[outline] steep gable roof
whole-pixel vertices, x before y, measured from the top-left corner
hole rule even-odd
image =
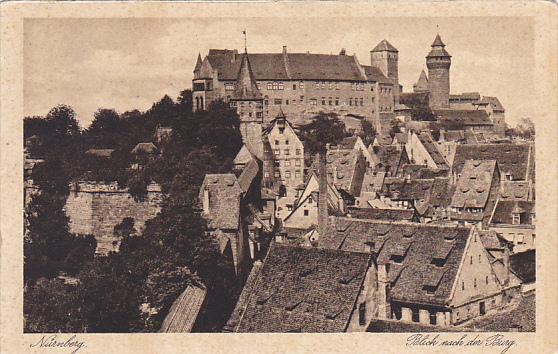
[[[251,159],[245,166],[238,178],[238,182],[243,192],[246,193],[250,188],[253,182],[259,171],[259,164],[255,159]]]
[[[385,39],[384,39],[381,41],[372,49],[372,52],[391,51],[389,52],[398,52],[398,50]]]
[[[450,124],[462,127],[477,126],[489,126],[493,125],[493,124],[489,117],[487,112],[483,110],[470,110],[448,109],[437,109],[432,111],[436,115],[439,122],[443,125],[450,125]]]
[[[164,333],[187,333],[191,332],[196,322],[198,316],[201,309],[207,293],[206,288],[202,286],[189,285],[179,296],[173,303],[169,311],[162,324],[162,326],[159,332]]]
[[[451,206],[458,208],[484,208],[487,204],[494,174],[496,171],[496,160],[467,160],[465,163],[461,173],[461,176],[457,182],[456,189],[452,197]]]
[[[388,274],[392,285],[390,293],[393,300],[445,305],[450,296],[471,230],[463,227],[432,225],[403,222],[395,222],[372,220],[362,220],[347,218],[336,218],[320,238],[319,246],[330,249],[374,252],[379,264],[390,264]],[[434,293],[429,295],[425,289],[426,285],[434,288]],[[432,264],[434,259],[439,259],[438,265]]]
[[[363,164],[364,157],[359,150],[350,149],[329,149],[326,154],[328,178],[328,182],[335,186],[339,190],[344,190],[350,194],[356,191],[359,196],[362,183],[362,179],[359,180],[359,163]],[[365,166],[360,166],[362,169],[362,178],[364,175],[364,170]]]
[[[419,133],[418,132],[417,136],[419,140],[424,147],[435,163],[437,168],[449,168],[448,163],[439,150],[430,133],[426,131],[423,131]]]
[[[515,200],[520,201],[527,201],[531,199],[531,189],[533,188],[529,182],[525,181],[502,181],[500,191],[499,198],[503,201],[513,201]]]
[[[494,212],[490,221],[491,224],[513,224],[513,213],[525,213],[528,215],[535,212],[535,201],[507,201],[499,200],[496,205]],[[520,218],[521,225],[532,225],[530,217],[525,219],[527,220],[523,220]]]
[[[199,198],[201,202],[204,197],[204,190],[208,190],[209,194],[209,213],[205,216],[208,220],[208,226],[213,229],[230,229],[237,230],[239,225],[240,211],[240,199],[243,192],[234,174],[206,174],[200,190]]]
[[[389,83],[393,83],[393,82],[390,78],[386,77],[380,69],[376,67],[372,66],[361,65],[368,80],[369,81],[383,83],[385,84]]]
[[[370,254],[301,247],[273,243],[251,287],[244,289],[240,298],[244,298],[242,315],[236,314],[235,318],[240,318],[235,328],[236,332],[343,332],[347,327],[350,317],[359,294],[369,265]]]
[[[235,88],[232,94],[231,99],[238,100],[258,100],[263,99],[262,95],[258,88],[256,84],[256,80],[252,71],[248,54],[244,53],[242,56],[241,63],[238,75],[236,79]]]
[[[466,160],[476,159],[477,160],[497,160],[499,169],[502,174],[511,174],[514,180],[525,180],[528,175],[528,165],[530,150],[529,145],[519,145],[511,144],[481,144],[477,145],[469,144],[461,144],[457,146],[452,168],[453,172],[459,174],[461,173]]]
[[[133,154],[152,154],[156,153],[158,149],[157,148],[152,142],[143,142],[139,143],[133,148],[132,153]]]
[[[426,74],[424,70],[422,70],[418,80],[417,81],[413,88],[414,88],[415,91],[427,91],[428,89],[428,79]]]

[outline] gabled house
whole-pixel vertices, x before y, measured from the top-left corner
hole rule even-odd
[[[431,135],[428,131],[422,131],[417,133],[413,131],[409,130],[407,141],[405,148],[410,161],[415,164],[420,164],[426,166],[431,169],[449,169],[448,163],[438,148]]]
[[[493,160],[466,160],[451,200],[450,209],[450,218],[461,223],[481,223],[483,227],[487,227],[498,196],[498,192],[500,188],[500,174],[497,162]]]
[[[402,166],[410,163],[406,150],[396,145],[383,146],[385,145],[376,146],[370,145],[369,150],[373,157],[375,164],[373,167],[373,171],[382,171],[386,173],[386,177],[390,177],[401,176]]]
[[[334,186],[337,190],[346,192],[348,194],[353,197],[359,196],[361,191],[363,179],[367,168],[367,163],[365,158],[361,151],[357,149],[336,149],[330,148],[327,152],[326,158],[327,164],[327,177],[328,183]]]
[[[302,247],[273,243],[262,264],[255,264],[232,315],[225,328],[225,332],[263,333],[280,332],[303,332],[307,333],[364,331],[377,310],[373,289],[375,273],[370,254],[337,250]]]
[[[513,252],[515,253],[535,249],[536,230],[535,229],[535,201],[512,201],[498,200],[490,219],[489,228],[498,234],[498,236],[513,244]]]
[[[378,283],[378,299],[385,298],[385,306],[378,302],[378,308],[385,309],[385,318],[430,325],[451,326],[485,314],[489,311],[506,305],[507,298],[504,294],[517,292],[521,284],[512,277],[499,278],[492,267],[488,254],[481,241],[478,230],[474,227],[444,226],[401,222],[362,220],[347,218],[335,218],[320,238],[318,245],[323,248],[359,252],[370,252],[377,265],[379,279],[386,279],[385,284]]]

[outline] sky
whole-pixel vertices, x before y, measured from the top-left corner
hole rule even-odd
[[[534,92],[533,73],[534,57],[533,20],[527,17],[373,18],[306,18],[296,21],[282,17],[240,18],[186,18],[26,19],[24,25],[24,116],[44,115],[57,104],[66,104],[74,108],[81,127],[87,127],[93,119],[94,112],[100,108],[114,108],[120,113],[134,109],[145,110],[166,94],[175,99],[180,91],[191,87],[192,73],[199,52],[204,57],[210,48],[242,49],[245,43],[241,32],[246,28],[248,53],[281,52],[283,44],[287,46],[289,52],[336,54],[344,47],[349,55],[355,53],[360,63],[369,65],[371,49],[384,38],[399,50],[399,76],[405,92],[411,91],[422,69],[426,70],[425,58],[435,37],[438,32],[452,57],[450,76],[451,93],[478,91],[482,95],[498,97],[506,109],[506,121],[513,126],[522,118],[532,116],[534,101],[528,98]]]

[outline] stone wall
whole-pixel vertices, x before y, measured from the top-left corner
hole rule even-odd
[[[143,201],[137,201],[129,194],[127,190],[118,188],[115,183],[111,184],[81,182],[71,186],[65,207],[65,211],[70,220],[69,225],[71,233],[86,234],[93,234],[98,242],[97,252],[103,254],[116,248],[116,239],[113,235],[114,226],[122,222],[124,218],[129,217],[135,220],[134,226],[138,233],[143,232],[146,221],[156,216],[160,210],[162,195],[159,185],[149,185],[147,195]]]

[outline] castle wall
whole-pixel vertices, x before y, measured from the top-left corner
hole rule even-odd
[[[125,217],[130,217],[134,219],[134,226],[137,232],[142,234],[146,221],[156,216],[160,210],[162,195],[160,188],[153,187],[149,189],[144,201],[135,201],[131,195],[125,190],[119,189],[113,184],[109,185],[94,183],[80,183],[77,187],[73,185],[67,199],[65,207],[65,211],[70,220],[69,225],[71,233],[92,234],[97,240],[97,252],[103,254],[114,249],[113,242],[117,241],[113,234],[114,226],[122,222]]]
[[[428,72],[428,83],[430,95],[430,106],[434,108],[449,108],[450,79],[449,76],[450,61],[447,59],[435,58],[427,60]]]

